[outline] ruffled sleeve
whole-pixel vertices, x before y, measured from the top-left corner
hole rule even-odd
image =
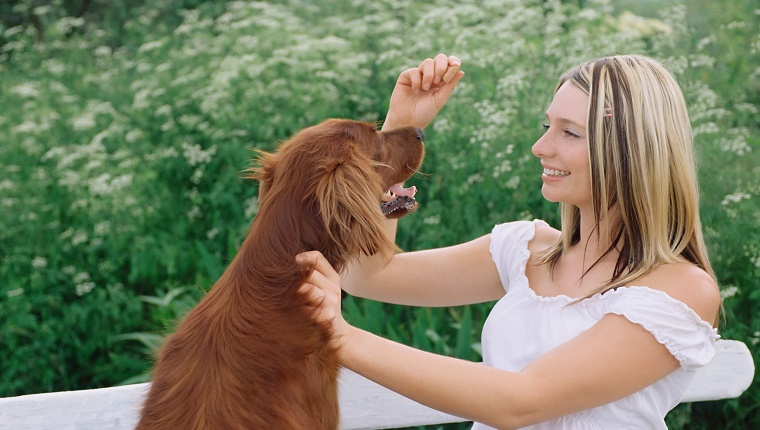
[[[497,225],[492,229],[491,238],[490,251],[505,291],[507,291],[512,280],[524,273],[526,263],[530,255],[528,248],[528,244],[533,238],[535,234],[535,227],[536,223],[545,223],[539,219],[532,221],[516,221]]]
[[[720,337],[712,326],[700,318],[690,307],[661,291],[646,287],[632,286],[609,291],[600,296],[594,297],[596,306],[592,305],[590,310],[599,314],[595,316],[599,319],[605,314],[617,314],[641,326],[653,335],[679,361],[681,366],[689,370],[701,367],[709,363],[715,355],[714,342]]]

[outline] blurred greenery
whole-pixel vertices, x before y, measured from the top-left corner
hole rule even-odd
[[[0,384],[0,396],[107,386],[145,380],[160,338],[210,287],[233,257],[256,211],[256,184],[241,178],[254,148],[269,149],[298,130],[332,116],[381,121],[398,72],[442,51],[460,56],[467,74],[449,103],[426,132],[428,151],[422,173],[409,182],[419,189],[420,210],[400,223],[398,244],[407,250],[446,246],[488,233],[495,223],[540,217],[557,226],[557,208],[541,199],[538,164],[530,152],[557,77],[571,66],[600,55],[635,51],[659,59],[678,77],[689,104],[699,161],[703,220],[711,257],[723,291],[727,317],[721,336],[746,342],[758,361],[760,337],[760,121],[760,8],[755,1],[490,0],[486,1],[338,0],[317,4],[304,0],[262,2],[185,0],[13,0],[0,4],[0,105],[7,107],[0,113]],[[445,309],[407,308],[348,297],[343,304],[346,318],[358,326],[422,349],[479,361],[479,334],[491,304]],[[738,399],[681,405],[668,415],[668,425],[676,429],[760,428],[760,388],[755,384]],[[430,428],[465,428],[463,424]]]

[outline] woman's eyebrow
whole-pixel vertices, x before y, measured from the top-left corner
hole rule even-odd
[[[572,124],[585,130],[585,125],[579,124],[579,123],[569,119],[562,117],[557,117],[556,119],[555,117],[555,121],[559,122]],[[550,117],[549,117],[548,113],[545,113],[545,118],[546,116],[547,121],[551,121]]]

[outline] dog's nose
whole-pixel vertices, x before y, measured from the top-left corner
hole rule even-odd
[[[417,140],[423,141],[424,139],[424,133],[422,129],[418,128],[416,128]]]

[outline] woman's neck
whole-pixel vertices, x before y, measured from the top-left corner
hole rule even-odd
[[[581,211],[580,218],[580,222],[579,241],[573,246],[579,251],[583,252],[585,261],[594,262],[603,258],[606,260],[610,258],[616,259],[620,252],[620,243],[613,243],[617,237],[614,227],[618,225],[617,216],[611,211],[599,221],[598,226],[592,210]]]

